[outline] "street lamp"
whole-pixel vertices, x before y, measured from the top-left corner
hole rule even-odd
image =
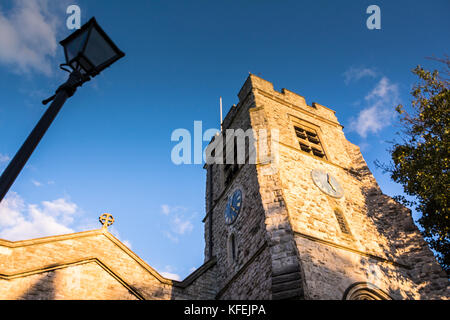
[[[124,55],[101,28],[96,21],[94,17],[79,30],[70,35],[69,37],[59,43],[64,47],[66,62],[72,69],[80,69],[82,74],[87,74],[92,77],[97,75],[106,68],[124,56]]]
[[[64,48],[66,63],[59,66],[64,70],[70,73],[69,79],[56,90],[56,94],[42,102],[44,105],[53,101],[15,156],[11,161],[0,177],[0,202],[1,202],[40,141],[51,124],[68,98],[72,96],[78,88],[118,60],[125,56],[102,29],[94,18],[92,19],[60,43]]]

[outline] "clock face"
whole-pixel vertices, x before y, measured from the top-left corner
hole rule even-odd
[[[333,197],[338,198],[342,198],[344,195],[344,191],[339,183],[336,178],[335,178],[330,174],[322,170],[313,170],[311,173],[312,178],[317,187],[323,192]]]
[[[226,224],[231,225],[236,219],[239,214],[240,211],[242,206],[242,194],[241,190],[236,190],[228,199],[227,205],[225,211],[225,220]]]

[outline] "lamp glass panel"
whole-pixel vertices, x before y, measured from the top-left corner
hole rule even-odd
[[[84,52],[84,54],[89,60],[89,61],[93,63],[95,67],[97,67],[111,59],[115,57],[117,54],[111,46],[101,35],[95,28],[93,28],[90,35],[88,43]]]
[[[82,33],[75,38],[70,42],[66,44],[67,56],[68,62],[70,61],[78,55],[83,48],[87,38],[88,34],[88,30],[86,30],[86,31]]]

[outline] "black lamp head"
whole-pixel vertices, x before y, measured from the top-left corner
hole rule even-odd
[[[84,75],[94,77],[118,60],[125,56],[125,55],[114,43],[98,24],[95,18],[92,18],[78,30],[73,33],[68,37],[60,42],[60,43],[64,48],[66,63],[69,66],[74,70],[78,70]]]

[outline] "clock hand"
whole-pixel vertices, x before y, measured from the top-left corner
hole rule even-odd
[[[334,192],[336,192],[336,190],[330,181],[330,177],[328,173],[327,175],[327,181],[329,185],[330,185]]]

